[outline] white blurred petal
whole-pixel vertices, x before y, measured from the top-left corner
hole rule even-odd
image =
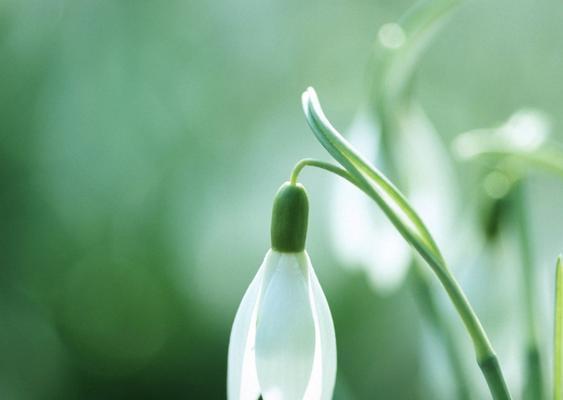
[[[333,321],[327,301],[319,282],[307,256],[305,253],[309,267],[309,292],[315,323],[315,353],[311,378],[304,398],[309,399],[329,400],[332,399],[336,377],[337,363],[337,359],[336,340]]]
[[[259,387],[255,364],[254,345],[256,330],[257,302],[260,294],[260,288],[263,280],[265,265],[273,258],[270,251],[266,256],[256,275],[245,293],[237,311],[231,332],[229,344],[228,359],[228,377],[227,388],[229,400],[256,400],[259,395]]]
[[[256,364],[260,386],[264,400],[289,400],[302,399],[310,379],[315,349],[315,329],[308,289],[307,266],[303,254],[281,253],[276,263],[268,263],[266,267],[262,293],[258,308],[256,338]]]
[[[352,185],[339,178],[335,178],[333,190],[334,194],[332,197],[331,223],[332,227],[331,231],[334,245],[334,249],[337,255],[343,262],[344,266],[353,268],[360,267],[365,267],[364,262],[366,249],[368,245],[367,240],[372,241],[375,227],[380,224],[376,222],[384,222],[382,216],[379,216],[380,221],[375,221],[376,217],[373,206],[365,194]]]
[[[535,150],[545,142],[550,132],[550,122],[547,116],[541,111],[529,109],[521,109],[512,114],[509,118],[498,131],[498,135],[513,147],[526,151]]]
[[[551,133],[551,122],[548,116],[542,111],[530,109],[521,109],[512,114],[500,127],[488,129],[479,129],[473,130],[460,134],[455,140],[453,144],[454,149],[461,158],[469,159],[489,151],[494,151],[531,152],[537,149],[545,143]]]
[[[333,239],[335,251],[346,266],[364,268],[373,286],[381,292],[388,292],[394,290],[402,281],[406,273],[411,257],[408,245],[383,214],[366,195],[347,182],[337,179],[334,186],[331,218]],[[379,130],[374,120],[364,114],[359,114],[349,130],[350,134],[349,140],[365,157],[381,167],[377,154],[379,153]]]
[[[408,271],[412,258],[412,251],[407,243],[394,226],[378,209],[377,212],[372,212],[371,220],[377,225],[374,229],[372,235],[366,243],[366,249],[363,255],[363,263],[367,269],[367,274],[371,284],[375,288],[382,294],[387,294],[397,289],[403,281]],[[369,205],[376,208],[372,201]]]
[[[401,169],[401,176],[405,182],[407,195],[414,208],[428,227],[437,243],[445,245],[448,240],[456,213],[457,200],[454,195],[459,192],[455,184],[454,167],[444,144],[432,124],[422,110],[414,104],[409,108],[409,112],[401,118],[401,131],[395,147],[398,153],[396,159]]]

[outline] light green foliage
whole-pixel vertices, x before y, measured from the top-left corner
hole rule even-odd
[[[371,113],[394,111],[390,104],[416,100],[446,144],[470,128],[495,126],[518,109],[531,107],[545,111],[553,120],[550,143],[562,141],[563,28],[560,1],[473,0],[464,2],[399,0],[309,1],[269,1],[1,0],[0,11],[0,399],[28,400],[123,399],[224,399],[227,341],[237,304],[270,242],[269,223],[273,196],[296,160],[309,156],[321,159],[322,151],[303,123],[297,100],[304,87],[312,84],[327,98],[326,111],[336,126],[345,128],[366,97],[389,102],[389,106],[369,108]],[[455,399],[449,386],[442,397],[422,385],[431,364],[442,366],[441,358],[424,358],[428,340],[408,284],[387,295],[375,294],[360,271],[344,272],[330,245],[330,179],[303,176],[312,203],[307,244],[334,314],[339,354],[336,399]],[[516,276],[513,260],[518,257],[510,236],[513,228],[509,210],[500,230],[501,243],[496,249],[475,223],[486,205],[478,197],[482,184],[480,170],[492,158],[478,156],[473,163],[455,163],[450,169],[460,184],[458,193],[464,213],[452,238],[464,242],[462,257],[456,258],[426,221],[445,258],[476,308],[504,366],[515,398],[521,390],[510,371],[522,370],[521,359],[512,355],[524,346],[512,332],[524,335],[525,323],[507,326],[503,323],[522,303],[522,293],[509,287],[504,278]],[[534,174],[529,184],[530,241],[535,253],[533,272],[538,283],[552,282],[553,257],[561,251],[563,186],[552,175]],[[544,364],[552,350],[552,288],[538,287],[537,328]],[[399,221],[430,258],[439,260],[438,253],[423,231],[401,209]],[[446,322],[451,322],[462,351],[473,351],[440,291],[431,286]],[[382,27],[386,25],[391,47],[382,48],[377,38]],[[411,201],[406,185],[383,167],[383,171]],[[354,161],[358,176],[369,182],[371,173]],[[406,47],[396,47],[398,39],[395,23],[401,25]],[[389,201],[393,194],[372,187],[368,190]],[[473,394],[478,400],[487,396],[484,382]],[[474,356],[461,353],[470,374]],[[380,53],[388,62],[373,63]]]

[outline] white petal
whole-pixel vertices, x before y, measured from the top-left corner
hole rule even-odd
[[[401,118],[401,133],[398,138],[395,148],[398,152],[397,157],[402,166],[401,175],[405,183],[408,196],[416,210],[429,227],[435,239],[440,243],[449,242],[451,230],[456,211],[457,200],[453,194],[460,192],[455,183],[453,163],[442,140],[423,110],[413,104]]]
[[[349,183],[337,177],[334,181],[331,218],[334,247],[337,254],[342,260],[345,267],[365,267],[363,254],[365,254],[366,248],[371,245],[367,243],[372,241],[374,224],[372,218],[375,208],[369,201],[366,195]],[[366,113],[361,112],[355,118],[349,130],[349,140],[356,148],[360,148],[365,156],[375,162],[379,147],[379,130],[373,119]]]
[[[393,291],[403,280],[411,260],[411,251],[404,240],[383,214],[366,195],[350,184],[338,178],[335,182],[331,214],[332,234],[335,250],[345,266],[358,267],[365,269],[371,284],[379,291],[383,293]],[[375,122],[361,113],[355,120],[350,130],[350,142],[362,151],[372,162],[381,167],[381,162],[378,158],[379,146],[379,132]]]
[[[498,135],[513,147],[525,151],[531,151],[540,147],[546,140],[550,133],[550,121],[546,114],[541,111],[530,109],[521,109],[511,115],[507,122],[498,130]]]
[[[551,134],[551,122],[548,116],[543,112],[539,110],[527,109],[522,109],[517,111],[504,123],[500,127],[494,128],[473,130],[460,134],[454,141],[453,146],[456,152],[461,158],[468,159],[479,155],[484,152],[497,150],[519,152],[531,152],[537,149],[544,144]]]
[[[315,348],[315,327],[309,299],[306,256],[302,253],[282,253],[277,263],[266,266],[263,290],[259,303],[256,336],[256,366],[263,398],[267,400],[294,400],[303,398],[311,373]]]
[[[229,400],[256,400],[259,395],[259,386],[256,371],[254,349],[256,330],[257,300],[259,299],[264,273],[265,265],[275,259],[277,259],[277,255],[269,251],[256,275],[247,290],[238,308],[231,332],[229,345],[228,358],[228,377],[227,387]]]
[[[379,223],[378,227],[374,227],[371,239],[366,245],[366,249],[363,255],[363,262],[367,269],[367,274],[371,284],[379,293],[384,295],[391,293],[399,287],[404,280],[411,262],[412,253],[408,245],[395,228],[386,217],[378,215],[377,217],[372,217],[373,224]]]
[[[327,301],[314,271],[307,256],[309,267],[309,293],[312,306],[315,323],[315,333],[316,337],[315,350],[315,354],[311,379],[304,398],[314,400],[328,400],[332,399],[336,377],[337,363],[337,359],[336,340],[333,321]]]

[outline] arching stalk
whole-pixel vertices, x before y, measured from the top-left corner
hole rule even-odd
[[[494,400],[506,400],[511,398],[496,356],[488,337],[459,284],[447,266],[437,245],[423,222],[402,194],[386,177],[359,154],[330,123],[323,113],[315,91],[310,87],[303,95],[303,106],[307,122],[318,140],[325,148],[344,168],[353,179],[349,179],[353,184],[376,202],[408,243],[413,246],[429,265],[441,283],[461,318],[472,340],[478,364],[486,380]]]

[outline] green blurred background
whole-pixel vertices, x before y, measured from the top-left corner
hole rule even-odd
[[[315,86],[336,127],[347,128],[365,91],[367,62],[380,25],[398,19],[412,1],[268,1],[248,0],[204,1],[0,0],[0,399],[224,399],[229,329],[239,302],[268,247],[271,198],[298,159],[308,157],[328,158],[307,127],[300,106],[300,93],[309,85]],[[460,6],[423,58],[417,81],[417,95],[446,142],[467,129],[495,124],[507,118],[515,109],[528,106],[544,110],[552,119],[556,139],[562,140],[563,108],[563,10],[559,1],[498,1],[474,0]],[[331,251],[327,208],[332,178],[314,171],[303,174],[311,196],[311,227],[307,246],[333,312],[337,334],[339,365],[336,399],[440,399],[429,382],[448,372],[443,358],[431,358],[420,348],[441,346],[426,335],[414,297],[407,284],[387,297],[373,292],[363,274],[343,270]],[[539,280],[545,286],[537,315],[544,321],[543,336],[550,338],[552,298],[550,282],[555,256],[563,250],[562,181],[551,177],[534,177],[531,210]],[[502,316],[520,313],[518,304],[490,307],[493,300],[464,269],[460,277],[495,344],[503,340]],[[475,191],[465,164],[457,165],[464,193]],[[476,393],[486,393],[485,383],[476,373]],[[469,376],[477,369],[469,351],[467,365]],[[457,316],[446,306],[447,317],[459,329]],[[460,331],[460,345],[470,348],[468,338]],[[549,365],[550,342],[545,344],[545,365]],[[502,292],[502,279],[491,287]],[[517,372],[508,381],[517,384]],[[508,360],[500,345],[499,356]]]

